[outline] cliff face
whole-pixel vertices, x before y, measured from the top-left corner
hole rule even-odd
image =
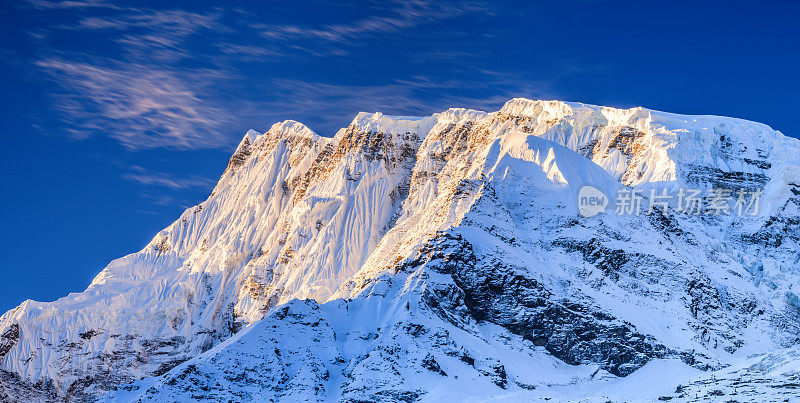
[[[279,122],[264,134],[248,131],[208,200],[186,211],[140,252],[112,261],[86,290],[50,303],[28,301],[0,317],[0,380],[9,396],[93,398],[122,384],[153,376],[115,391],[114,398],[198,398],[251,399],[300,395],[321,400],[413,400],[443,393],[492,391],[521,397],[557,393],[554,384],[585,383],[587,396],[612,382],[659,370],[704,377],[703,372],[735,368],[743,357],[793,346],[800,331],[800,299],[797,294],[800,229],[800,143],[761,124],[722,117],[675,115],[638,108],[623,110],[571,103],[514,99],[492,114],[456,108],[421,119],[362,113],[332,138],[320,137],[298,122]],[[763,191],[756,215],[689,215],[670,210],[619,216],[610,211],[590,218],[578,215],[578,191],[587,184],[610,196],[630,188],[649,198],[650,190],[730,188]]]

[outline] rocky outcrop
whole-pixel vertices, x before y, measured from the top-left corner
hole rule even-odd
[[[490,390],[528,393],[559,382],[542,374],[557,370],[588,382],[619,378],[672,359],[702,370],[719,370],[742,351],[787,348],[797,342],[798,297],[792,287],[800,278],[793,268],[798,259],[798,143],[763,125],[729,118],[680,116],[639,108],[624,110],[572,103],[514,99],[494,113],[455,109],[421,118],[362,113],[332,138],[320,137],[299,122],[283,121],[262,134],[251,131],[242,139],[209,199],[185,212],[141,251],[114,261],[95,278],[88,290],[48,303],[29,301],[0,317],[0,366],[14,390],[91,399],[123,383],[170,382],[126,391],[138,396],[173,396],[239,400],[265,393],[275,399],[296,393],[314,400],[322,396],[353,400],[414,400],[434,391],[434,382],[460,388],[473,378]],[[759,215],[714,217],[656,212],[622,217],[610,212],[586,219],[577,215],[576,194],[586,184],[612,195],[619,189],[645,190],[664,185],[671,187],[764,189]],[[273,348],[250,353],[232,346],[255,326],[261,329],[257,338]],[[360,321],[380,309],[382,321],[365,326],[333,319],[357,305],[365,314],[346,313]],[[296,344],[284,345],[284,325],[309,337]],[[535,362],[550,365],[531,380],[521,371]],[[297,299],[309,301],[293,315],[283,309]],[[277,387],[246,388],[255,381]]]
[[[426,302],[433,307],[444,317],[455,323],[462,321],[457,315],[464,306],[468,315],[480,322],[490,322],[503,327],[538,346],[542,346],[554,356],[571,365],[595,363],[612,374],[622,376],[630,374],[651,359],[678,355],[649,336],[640,333],[630,324],[619,320],[597,308],[567,300],[559,300],[540,283],[521,274],[527,270],[518,270],[490,256],[476,256],[471,245],[462,237],[445,233],[434,239],[420,251],[420,257],[406,264],[402,269],[409,270],[427,264],[428,269],[451,275],[454,283],[449,287],[432,289],[426,296]],[[687,361],[694,362],[690,354],[685,354]]]

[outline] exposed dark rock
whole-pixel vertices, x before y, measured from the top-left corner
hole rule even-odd
[[[79,334],[80,337],[85,340],[91,340],[92,338],[100,333],[99,331],[94,329],[91,329],[87,331]]]
[[[442,369],[436,360],[432,355],[428,354],[421,362],[423,368],[443,376],[448,376]]]
[[[55,402],[64,401],[63,396],[59,398],[58,391],[51,381],[42,381],[37,383],[33,383],[23,380],[15,373],[3,370],[0,370],[0,402],[15,402],[24,401],[31,402],[38,401]]]
[[[233,172],[239,167],[243,165],[247,160],[252,153],[251,148],[251,143],[248,138],[244,138],[242,142],[230,159],[226,172],[229,171]]]
[[[749,190],[762,189],[769,179],[765,174],[761,173],[740,172],[738,171],[727,172],[720,169],[708,166],[687,165],[683,173],[688,183],[699,188],[709,185],[713,188],[721,188],[730,190],[743,188]]]
[[[0,359],[2,359],[5,355],[18,341],[20,337],[20,330],[19,325],[15,323],[8,327],[3,333],[0,337]]]
[[[606,248],[601,242],[594,238],[587,242],[561,238],[554,241],[553,244],[564,248],[570,252],[579,251],[582,255],[584,260],[593,264],[601,270],[605,275],[613,280],[619,280],[619,274],[623,266],[629,262],[632,256],[638,257],[640,254],[629,254],[622,250]]]
[[[471,245],[459,235],[442,233],[422,249],[420,256],[407,264],[415,268],[427,263],[432,270],[451,275],[455,284],[426,292],[426,301],[436,312],[451,322],[458,324],[458,311],[465,309],[474,320],[495,323],[547,350],[553,355],[570,364],[596,363],[614,375],[624,376],[644,365],[649,359],[680,355],[655,341],[652,337],[638,333],[632,326],[592,307],[567,301],[559,301],[537,281],[526,277],[497,261],[485,261],[476,256]],[[615,267],[612,259],[609,268]]]

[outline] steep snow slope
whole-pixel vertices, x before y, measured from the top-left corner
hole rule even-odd
[[[548,387],[580,379],[598,397],[595,386],[626,389],[641,367],[653,373],[680,365],[682,373],[723,368],[746,357],[797,343],[800,300],[796,293],[800,211],[800,143],[760,124],[731,118],[674,115],[638,108],[623,110],[571,103],[515,99],[493,114],[456,108],[421,119],[362,113],[332,138],[319,137],[297,121],[276,124],[266,133],[247,132],[209,199],[186,212],[142,251],[114,261],[98,275],[87,290],[50,303],[29,301],[0,317],[0,364],[11,395],[90,397],[141,377],[164,375],[118,391],[116,397],[276,397],[299,394],[324,400],[433,398],[456,392],[475,393],[484,385],[494,385],[490,395],[580,397]],[[629,186],[644,192],[654,186],[707,188],[731,186],[765,190],[758,216],[699,217],[670,213],[582,218],[577,213],[577,192],[585,184],[610,194]]]

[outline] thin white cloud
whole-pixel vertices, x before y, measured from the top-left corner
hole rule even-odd
[[[219,81],[224,73],[213,69],[194,67],[193,63],[179,64],[180,59],[194,58],[184,44],[200,32],[226,32],[218,20],[219,15],[212,13],[203,14],[179,10],[156,10],[117,6],[113,9],[88,16],[78,10],[73,19],[40,31],[42,47],[40,59],[34,63],[61,89],[50,94],[66,125],[63,130],[78,139],[99,135],[111,136],[129,149],[164,148],[185,149],[210,148],[228,145],[231,141],[219,132],[222,125],[231,115],[208,88]],[[47,46],[47,37],[54,37],[63,31],[78,31],[92,34],[113,47],[103,53],[91,55]],[[62,2],[34,0],[33,6],[37,8],[75,8],[112,6],[102,1]]]
[[[327,134],[347,123],[348,118],[360,110],[410,114],[429,114],[453,106],[493,109],[512,96],[538,96],[546,93],[548,84],[507,73],[499,74],[474,68],[468,71],[447,70],[446,75],[428,72],[412,77],[399,77],[381,84],[308,81],[285,78],[293,74],[284,67],[271,77],[255,77],[241,68],[238,62],[265,63],[294,61],[305,64],[318,62],[308,55],[327,56],[346,54],[350,47],[368,37],[396,38],[398,34],[413,33],[423,24],[451,19],[471,13],[490,14],[490,7],[478,2],[443,3],[423,1],[397,3],[372,3],[369,7],[370,16],[349,22],[312,27],[301,25],[259,25],[252,31],[254,16],[238,11],[213,10],[209,13],[129,8],[79,18],[59,28],[95,33],[116,47],[116,54],[105,53],[88,60],[85,54],[50,48],[37,63],[62,89],[53,94],[56,106],[63,114],[67,132],[78,139],[99,135],[111,136],[130,149],[158,148],[191,149],[228,146],[236,139],[227,138],[223,128],[236,133],[253,121],[268,127],[271,122],[290,118],[307,122]],[[472,53],[462,48],[436,48],[419,54],[421,64],[431,60],[453,61],[468,58]],[[470,69],[470,63],[464,63],[459,69]]]
[[[343,43],[371,35],[393,33],[409,29],[422,24],[453,18],[469,13],[478,11],[487,12],[488,8],[479,2],[462,2],[450,3],[423,1],[407,1],[400,3],[386,12],[387,15],[376,15],[368,17],[346,24],[332,24],[319,27],[286,24],[280,25],[257,25],[264,37],[276,40],[314,39],[318,40]]]
[[[186,178],[175,178],[166,174],[154,174],[142,172],[138,173],[131,173],[123,175],[123,178],[145,185],[149,185],[165,187],[170,189],[177,190],[196,188],[205,188],[210,189],[215,184],[211,179],[194,176]]]
[[[235,44],[227,43],[221,43],[217,45],[222,53],[229,55],[248,58],[258,59],[268,57],[280,57],[284,55],[277,50],[264,46]]]
[[[136,27],[141,28],[157,29],[162,32],[167,32],[181,36],[187,35],[197,31],[202,28],[212,29],[218,27],[216,16],[179,10],[148,10],[130,9],[127,13],[115,16],[96,16],[83,18],[77,23],[77,28],[96,29],[111,29],[122,30]]]
[[[181,76],[179,72],[157,69],[143,65],[132,65],[103,67],[57,59],[49,59],[36,63],[64,87],[64,91],[56,95],[55,102],[72,128],[73,135],[85,137],[100,133],[111,136],[130,149],[165,147],[180,149],[190,149],[216,147],[225,142],[216,130],[225,117],[223,110],[205,103],[187,84],[187,77]],[[206,78],[196,77],[200,82]]]
[[[34,8],[41,9],[80,9],[95,8],[118,9],[119,7],[105,0],[68,0],[64,1],[58,0],[28,0],[26,3]]]
[[[82,18],[75,24],[65,28],[74,30],[109,32],[112,36],[109,38],[118,43],[123,51],[130,57],[140,60],[158,60],[166,62],[173,62],[184,57],[190,57],[191,53],[185,50],[183,45],[188,38],[203,31],[216,32],[224,32],[228,30],[219,22],[219,14],[206,14],[190,12],[179,10],[149,10],[132,8],[111,16],[95,16]]]
[[[190,201],[186,199],[178,198],[172,196],[168,194],[153,194],[146,192],[144,192],[139,195],[154,205],[165,207],[169,207],[173,208],[176,207],[180,208],[185,209],[193,205],[197,201]],[[149,211],[143,210],[138,210],[146,213],[150,213]],[[154,213],[157,214],[162,214],[160,213]]]

